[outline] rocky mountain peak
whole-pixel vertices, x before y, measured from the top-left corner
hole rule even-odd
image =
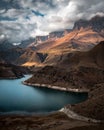
[[[74,31],[74,29],[78,30],[82,28],[90,28],[97,32],[102,31],[100,30],[104,29],[104,16],[102,16],[102,17],[98,15],[94,17],[89,20],[85,20],[81,19],[75,22],[73,29]]]
[[[48,40],[48,35],[44,36],[36,36],[35,42],[37,43],[41,43],[47,40]]]

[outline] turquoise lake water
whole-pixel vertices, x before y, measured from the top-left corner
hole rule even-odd
[[[24,85],[21,82],[31,77],[30,75],[26,75],[26,76],[20,79],[9,80],[5,79],[0,80],[0,113],[13,112],[27,112],[42,113],[55,111],[60,109],[66,105],[69,104],[73,104],[81,102],[87,99],[87,93],[80,93],[64,92],[56,90],[45,88],[32,87]]]

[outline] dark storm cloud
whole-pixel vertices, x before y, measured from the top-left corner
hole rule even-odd
[[[4,9],[9,10],[7,9],[14,8],[19,9],[20,7],[18,3],[19,2],[17,2],[14,0],[0,0],[0,9]]]
[[[36,25],[32,24],[34,25],[27,23],[29,24],[25,24],[27,25],[25,26],[20,23],[17,23],[11,22],[8,24],[9,23],[5,21],[5,25],[2,21],[2,23],[0,23],[0,36],[4,36],[4,37],[12,42],[20,42],[22,40],[29,38],[30,34],[30,32],[34,29],[32,28],[36,28]]]
[[[38,5],[40,3],[41,5],[41,3],[49,5],[51,7],[55,7],[55,3],[54,5],[53,0],[37,0],[39,1],[35,0],[32,0],[32,3]]]
[[[1,21],[16,21],[18,19],[15,18],[3,17],[1,15],[0,20]]]
[[[77,14],[80,15],[82,16],[80,17],[87,19],[94,15],[96,15],[98,12],[98,14],[103,13],[104,13],[104,1],[102,0],[76,0],[78,1],[76,2],[79,3],[77,2],[81,2],[81,4],[78,4],[77,5]],[[74,0],[71,1],[76,1]]]

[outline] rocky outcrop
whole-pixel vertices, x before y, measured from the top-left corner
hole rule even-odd
[[[11,79],[20,78],[24,76],[24,74],[26,74],[30,73],[30,70],[28,68],[14,65],[5,63],[4,65],[4,63],[0,63],[0,78],[4,78]]]
[[[65,35],[66,35],[71,32],[71,29],[66,29],[62,31],[58,31],[50,32],[49,35],[41,36],[36,36],[36,38],[35,43],[38,44],[44,42],[48,40],[50,41],[51,40],[57,40],[55,39],[60,38],[64,36]]]
[[[43,42],[47,40],[48,40],[48,35],[44,36],[36,36],[35,41],[36,44],[42,43]]]
[[[51,39],[56,38],[60,38],[64,36],[65,35],[66,35],[71,32],[71,29],[66,29],[62,31],[56,31],[49,33],[49,34],[48,38]]]

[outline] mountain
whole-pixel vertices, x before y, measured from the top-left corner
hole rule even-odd
[[[19,44],[15,45],[17,43],[13,44],[9,42],[9,41],[5,39],[6,40],[1,40],[0,43],[0,51],[5,51],[15,48],[21,48],[26,49],[24,48],[30,47],[28,46],[35,42],[35,38],[30,38],[28,39],[23,41]],[[34,48],[35,48],[35,47],[34,46]]]
[[[98,32],[102,30],[104,30],[104,17],[102,17],[98,15],[94,17],[89,20],[85,20],[81,19],[75,22],[73,29],[74,31],[75,29],[80,30],[82,28],[90,28],[94,31]]]
[[[83,89],[87,89],[91,90],[96,87],[95,86],[96,84],[100,84],[104,83],[104,56],[103,58],[104,52],[104,41],[102,41],[96,46],[92,49],[88,51],[84,52],[75,52],[64,55],[64,59],[58,62],[57,64],[43,67],[43,68],[35,72],[34,73],[33,77],[32,77],[25,82],[32,84],[37,83],[42,84],[46,84],[54,86],[65,87],[67,90],[70,86],[70,88]]]
[[[41,44],[37,46],[38,51],[47,53],[48,55],[45,61],[44,60],[44,64],[49,65],[53,65],[60,61],[60,60],[64,58],[64,56],[68,54],[70,51],[70,53],[74,51],[84,51],[88,50],[92,48],[99,43],[99,42],[104,40],[104,39],[101,34],[101,33],[96,32],[91,29],[84,28],[84,29],[79,30],[75,30],[69,33],[63,37],[59,38],[56,40],[52,41],[48,41]]]
[[[38,37],[36,46],[35,43],[34,43],[25,48],[15,48],[0,52],[0,59],[2,62],[0,65],[0,72],[1,78],[4,77],[21,77],[23,73],[20,70],[20,68],[17,68],[10,65],[5,66],[5,65],[4,61],[9,63],[16,64],[23,66],[29,66],[29,68],[36,68],[32,77],[24,82],[25,83],[33,86],[36,83],[41,85],[42,84],[46,84],[46,86],[54,86],[54,89],[57,85],[62,91],[63,86],[66,90],[73,89],[77,91],[82,90],[88,90],[90,91],[89,95],[88,100],[80,105],[70,106],[68,107],[69,111],[71,107],[76,112],[80,113],[80,115],[82,115],[96,119],[104,120],[104,101],[103,103],[104,97],[103,91],[104,89],[104,21],[104,17],[101,17],[97,16],[89,20],[80,20],[76,22],[72,30],[63,34],[58,32],[50,33],[50,37],[47,37],[50,39],[45,40],[45,37]],[[39,44],[37,43],[41,40]]]
[[[104,52],[104,41],[101,41],[100,43],[95,46],[95,47],[88,51],[83,52],[77,51],[69,53],[68,53],[64,56],[63,57],[59,63],[57,63],[64,67],[68,66],[73,67],[77,67],[81,66],[92,67],[104,68],[104,56],[103,58]]]
[[[16,63],[17,64],[24,66],[38,66],[42,64],[40,63],[43,63],[47,56],[47,54],[38,52],[35,51],[30,48],[27,48],[24,53],[17,58]]]
[[[47,56],[47,54],[45,53],[43,53],[36,51],[36,47],[32,46],[25,48],[21,48],[17,46],[14,48],[8,49],[4,51],[0,51],[0,63],[9,63],[17,65],[30,66],[37,65],[43,63]]]
[[[0,62],[4,61],[6,63],[10,63],[15,64],[15,63],[19,56],[20,57],[25,51],[25,50],[21,48],[17,47],[13,48],[11,48],[7,50],[3,51],[0,51],[0,60],[1,58]]]
[[[43,42],[47,40],[48,40],[48,35],[44,36],[36,36],[36,38],[35,43],[38,44]]]
[[[35,42],[35,38],[29,38],[29,39],[22,41],[20,45],[17,46],[21,48],[26,48],[31,44],[34,42]]]
[[[101,41],[104,40],[104,17],[96,16],[94,17],[88,21],[89,20],[80,20],[76,22],[75,23],[73,29],[68,31],[68,32],[63,34],[63,32],[53,32],[49,34],[49,38],[50,37],[47,41],[41,42],[41,44],[37,45],[37,49],[38,48],[43,51],[43,50],[47,51],[46,50],[50,51],[52,50],[63,51],[63,49],[74,50],[72,49],[77,50],[81,50],[85,49],[84,50],[92,48],[93,46],[97,44]],[[55,38],[56,37],[58,38]]]
[[[8,49],[15,48],[15,46],[11,44],[8,40],[3,40],[1,41],[0,42],[0,51],[7,51]]]
[[[62,31],[57,31],[49,33],[49,34],[48,38],[51,39],[55,38],[53,39],[58,38],[62,37],[72,31],[70,30],[72,29],[66,29]]]
[[[103,103],[104,97],[104,51],[104,41],[102,41],[96,45],[91,49],[87,51],[77,51],[79,50],[74,51],[70,51],[66,53],[61,54],[60,57],[55,53],[54,57],[53,55],[52,54],[48,54],[43,61],[43,62],[47,60],[47,64],[50,64],[35,71],[32,77],[24,82],[28,85],[40,84],[42,86],[41,84],[45,84],[46,86],[50,86],[55,88],[57,85],[62,91],[63,86],[66,90],[70,89],[81,90],[89,90],[89,96],[87,100],[79,104],[73,105],[69,105],[65,106],[65,109],[67,109],[67,115],[69,110],[71,110],[83,116],[90,118],[104,121],[104,101]],[[48,60],[49,57],[51,61],[49,63],[49,58]],[[87,121],[90,122],[90,119]],[[39,54],[40,56],[42,55],[40,54]],[[51,63],[53,63],[54,61],[54,64]]]
[[[62,31],[58,31],[50,32],[49,35],[43,36],[36,36],[35,44],[36,43],[37,44],[48,41],[54,40],[58,38],[62,37],[67,34],[72,30],[70,29],[66,29]]]
[[[57,63],[61,63],[68,55],[66,54],[72,53],[78,51],[86,51],[92,48],[99,43],[99,42],[104,40],[104,17],[96,16],[89,20],[80,20],[76,22],[72,30],[68,29],[67,29],[63,31],[57,31],[49,33],[49,35],[43,36],[37,36],[34,42],[34,38],[21,42],[23,43],[17,46],[13,49],[8,49],[8,51],[0,53],[0,61],[4,62],[5,61],[9,62],[9,63],[21,65],[32,66],[37,66],[56,65]],[[38,54],[41,54],[43,58],[45,54],[46,55],[47,55],[42,62],[41,59]],[[6,44],[1,44],[4,45]],[[87,62],[86,65],[88,64]]]
[[[104,120],[104,101],[103,103],[104,97],[104,41],[101,42],[91,50],[81,55],[79,62],[80,66],[84,65],[83,66],[81,70],[81,66],[80,69],[79,73],[77,70],[77,81],[76,86],[78,83],[78,79],[80,82],[84,82],[83,84],[85,87],[84,83],[89,85],[86,87],[90,90],[89,94],[89,98],[85,102],[77,104],[69,107],[75,112],[80,114],[80,115],[88,117],[99,120]],[[84,66],[88,65],[87,66],[87,67]],[[73,58],[75,58],[74,56]],[[76,58],[78,58],[77,56]],[[76,81],[76,78],[75,79]]]

